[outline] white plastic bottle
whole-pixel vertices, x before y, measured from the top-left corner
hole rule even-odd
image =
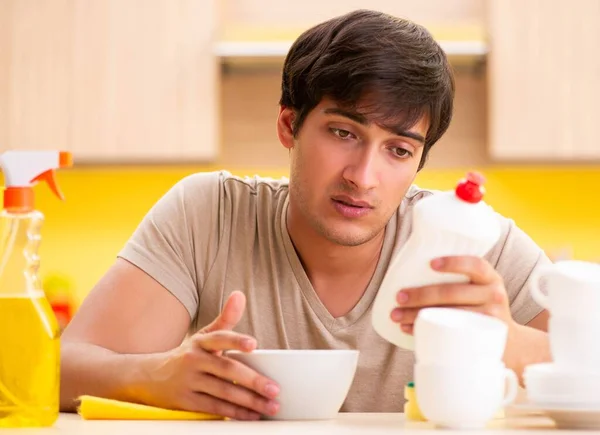
[[[443,256],[465,255],[483,257],[497,242],[501,234],[500,223],[494,210],[482,200],[484,192],[483,184],[485,179],[479,174],[471,172],[464,179],[460,180],[455,190],[437,193],[424,198],[415,204],[413,211],[413,226],[411,235],[405,244],[391,260],[390,265],[381,285],[372,310],[372,325],[380,336],[397,346],[410,350],[414,350],[413,336],[402,332],[399,324],[391,320],[390,316],[393,309],[397,307],[396,296],[401,289],[444,283],[468,282],[468,278],[461,274],[439,272],[432,269],[429,263],[435,258]]]

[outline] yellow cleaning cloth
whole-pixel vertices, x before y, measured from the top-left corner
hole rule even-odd
[[[85,395],[79,397],[80,401],[80,405],[78,411],[82,418],[88,420],[221,420],[225,417],[205,413],[171,410],[150,406]]]

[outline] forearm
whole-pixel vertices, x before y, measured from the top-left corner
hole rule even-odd
[[[61,370],[60,407],[62,412],[74,412],[77,406],[76,399],[82,395],[90,395],[126,401],[135,401],[142,393],[142,387],[147,380],[146,366],[151,363],[157,358],[158,354],[142,354],[126,355],[117,353],[93,344],[65,342],[62,346],[61,353]]]
[[[509,329],[508,339],[504,356],[504,362],[506,366],[514,371],[519,378],[521,386],[523,386],[523,372],[527,365],[545,362],[549,362],[552,360],[548,336],[548,333],[531,327],[518,324],[514,324]]]

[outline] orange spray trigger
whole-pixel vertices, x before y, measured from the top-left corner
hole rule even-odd
[[[69,168],[73,166],[73,158],[71,152],[61,151],[59,153],[59,167],[62,168]]]
[[[45,181],[48,185],[51,190],[60,200],[64,200],[64,196],[60,190],[56,181],[55,176],[55,171],[51,169],[44,172],[40,174],[30,182],[33,183],[41,181]]]

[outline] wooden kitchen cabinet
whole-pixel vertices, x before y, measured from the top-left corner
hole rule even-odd
[[[217,0],[1,0],[0,5],[0,148],[56,148],[72,150],[77,161],[95,163],[182,162],[214,160],[218,150],[218,64],[213,54]]]
[[[366,8],[386,12],[397,16],[411,19],[434,30],[454,30],[450,36],[455,36],[458,28],[459,37],[462,30],[481,26],[485,16],[485,0],[428,0],[424,1],[402,0],[348,0],[340,1],[306,0],[294,2],[287,2],[279,0],[220,0],[220,26],[223,38],[228,39],[241,35],[236,35],[240,29],[245,32],[244,37],[268,36],[271,31],[276,35],[285,29],[294,34],[320,22],[353,10]],[[258,35],[247,34],[251,30],[259,31]]]
[[[281,168],[289,165],[289,154],[278,142],[274,126],[281,89],[281,67],[286,53],[293,41],[302,31],[319,22],[356,9],[367,7],[410,19],[427,27],[448,54],[457,71],[457,91],[454,120],[448,132],[435,147],[427,164],[427,168],[476,167],[486,163],[485,77],[479,67],[485,60],[487,49],[484,26],[485,16],[485,0],[373,0],[367,3],[363,0],[328,1],[318,0],[304,0],[300,2],[287,2],[279,0],[220,0],[219,41],[216,46],[216,53],[226,67],[222,79],[221,119],[222,127],[222,153],[220,157],[227,167]]]
[[[489,148],[492,158],[499,160],[546,161],[571,161],[600,160],[600,111],[598,107],[600,99],[600,0],[578,0],[573,2],[538,0],[488,0],[489,46],[488,62],[489,82]]]
[[[69,14],[69,2],[64,0],[1,0],[0,5],[0,150],[25,148],[30,149],[38,149],[67,148],[69,144],[69,87],[70,69],[69,46],[71,40]]]

